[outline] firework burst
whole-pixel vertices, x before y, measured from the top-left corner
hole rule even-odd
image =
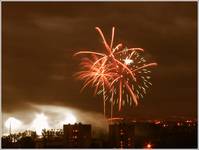
[[[106,49],[106,53],[102,53],[91,51],[79,51],[73,55],[81,55],[86,54],[87,57],[83,57],[80,64],[83,70],[77,73],[76,74],[77,78],[84,81],[84,86],[82,87],[82,91],[85,87],[90,86],[95,88],[95,94],[103,94],[104,110],[104,114],[106,113],[105,106],[108,99],[111,103],[111,115],[112,117],[113,105],[118,105],[118,110],[121,111],[123,105],[127,104],[131,106],[134,103],[137,107],[139,98],[143,98],[147,90],[152,84],[150,81],[150,72],[149,68],[158,64],[156,63],[147,63],[146,59],[142,56],[145,51],[141,48],[126,48],[128,47],[123,48],[122,43],[117,44],[114,48],[113,40],[114,42],[115,27],[112,28],[112,32],[110,44],[108,44],[100,28],[96,26],[96,29],[99,33],[103,41],[103,43]]]

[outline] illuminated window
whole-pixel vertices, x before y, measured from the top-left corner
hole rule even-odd
[[[122,129],[120,129],[120,135],[124,135],[124,133]]]
[[[120,146],[122,149],[123,145],[123,141],[120,141]]]

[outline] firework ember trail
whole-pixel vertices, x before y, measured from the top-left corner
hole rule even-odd
[[[144,57],[144,49],[140,48],[128,48],[123,46],[122,43],[119,43],[114,46],[114,42],[115,28],[112,28],[112,32],[110,44],[108,44],[100,28],[96,26],[96,29],[100,35],[103,41],[106,51],[105,53],[101,53],[93,51],[86,50],[84,51],[80,51],[74,54],[74,56],[80,55],[81,59],[80,66],[83,69],[75,74],[76,78],[85,81],[81,91],[90,86],[90,87],[94,88],[94,94],[102,94],[103,96],[104,111],[104,115],[106,115],[106,103],[110,101],[111,107],[111,118],[112,116],[114,106],[117,106],[120,112],[125,104],[130,106],[134,104],[136,107],[138,104],[138,100],[144,97],[148,89],[152,84],[150,81],[151,67],[158,65],[154,62],[149,64]]]

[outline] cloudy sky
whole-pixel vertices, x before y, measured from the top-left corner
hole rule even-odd
[[[89,3],[61,2],[57,3],[49,2],[30,2],[26,3],[18,2],[2,2],[2,110],[4,114],[10,114],[13,116],[22,112],[40,111],[32,106],[45,106],[47,105],[60,107],[71,108],[78,110],[98,113],[103,115],[103,105],[101,96],[93,96],[93,91],[89,89],[80,94],[82,82],[75,80],[73,74],[79,70],[78,60],[72,56],[77,51],[86,49],[104,52],[104,48],[101,39],[95,29],[96,25],[102,29],[106,37],[110,39],[112,25],[116,27],[115,36],[116,43],[120,42],[129,47],[142,47],[150,58],[158,63],[158,67],[153,70],[152,79],[153,85],[143,100],[140,100],[138,107],[125,108],[125,110],[121,115],[127,115],[134,118],[159,118],[180,117],[184,116],[194,118],[197,114],[197,9],[197,2],[132,2],[126,3],[102,2]]]

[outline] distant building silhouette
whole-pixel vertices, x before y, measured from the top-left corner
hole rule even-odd
[[[197,130],[198,125],[197,121],[191,121],[191,120],[171,122],[167,121],[157,121],[151,122],[145,121],[133,122],[121,120],[119,123],[109,125],[109,134],[100,132],[96,137],[91,138],[91,125],[77,124],[72,125],[68,124],[63,126],[64,129],[52,129],[46,130],[45,128],[42,132],[42,136],[37,135],[35,131],[28,131],[10,134],[1,137],[2,141],[2,148],[59,148],[122,148],[183,148],[197,148]],[[109,138],[106,136],[109,135]]]
[[[133,124],[129,123],[128,124],[126,123],[118,123],[120,124],[115,124],[109,125],[109,142],[111,147],[114,148],[132,148],[134,147],[135,139],[134,128],[135,128]]]
[[[64,147],[71,148],[89,148],[91,144],[91,125],[89,124],[84,124],[78,123],[80,124],[69,125],[71,124],[65,125],[63,126],[64,134]]]

